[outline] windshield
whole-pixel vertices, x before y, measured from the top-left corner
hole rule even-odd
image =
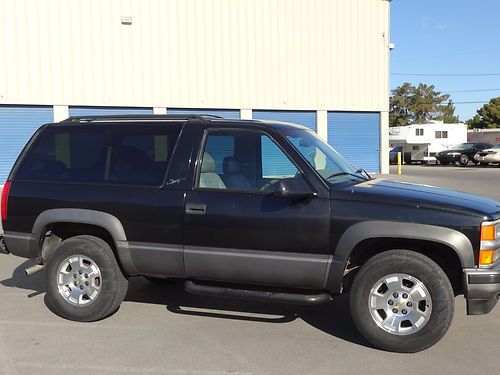
[[[313,131],[294,128],[295,129],[286,128],[279,131],[284,135],[315,170],[325,179],[331,183],[335,183],[349,181],[363,181],[367,179],[363,170],[357,168],[345,159],[329,145],[319,138]]]
[[[472,149],[474,145],[473,143],[463,143],[461,144],[460,144],[455,148],[459,149],[463,149],[465,150]]]

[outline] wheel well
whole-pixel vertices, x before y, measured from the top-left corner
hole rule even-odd
[[[440,266],[449,278],[456,295],[463,294],[462,275],[462,265],[458,254],[451,248],[445,245],[431,241],[394,238],[377,238],[365,240],[356,245],[351,253],[344,278],[344,289],[349,289],[357,269],[372,257],[385,251],[397,249],[402,249],[414,251],[430,258]]]
[[[96,225],[77,223],[72,223],[63,222],[59,223],[52,223],[45,228],[42,240],[42,257],[45,261],[60,242],[66,239],[80,235],[91,235],[102,239],[110,246],[118,260],[116,246],[113,238],[107,230],[101,227]]]

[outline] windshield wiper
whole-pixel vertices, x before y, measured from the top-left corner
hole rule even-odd
[[[358,174],[342,171],[341,172],[337,172],[330,175],[325,179],[327,180],[334,177],[340,176],[347,175],[362,179],[366,179],[362,176],[361,176]],[[358,173],[357,171],[356,173]]]
[[[358,169],[355,173],[364,174],[369,178],[367,179],[371,179],[369,180],[374,179],[363,169],[362,168]]]

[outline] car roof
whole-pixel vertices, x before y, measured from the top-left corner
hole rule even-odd
[[[92,116],[73,116],[58,123],[53,123],[48,125],[85,125],[89,124],[102,125],[110,125],[114,124],[123,125],[124,122],[130,125],[140,125],[158,123],[175,123],[182,124],[188,122],[194,124],[212,124],[220,126],[237,127],[245,127],[251,124],[265,127],[282,128],[294,128],[308,130],[307,127],[294,123],[269,120],[226,119],[218,116],[202,114],[187,114],[179,115],[107,115],[103,116],[99,115]]]

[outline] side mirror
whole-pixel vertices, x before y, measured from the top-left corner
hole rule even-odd
[[[276,184],[277,188],[272,194],[273,196],[278,197],[289,198],[298,201],[313,198],[317,196],[317,193],[313,192],[305,182],[297,184],[296,180],[281,180]]]

